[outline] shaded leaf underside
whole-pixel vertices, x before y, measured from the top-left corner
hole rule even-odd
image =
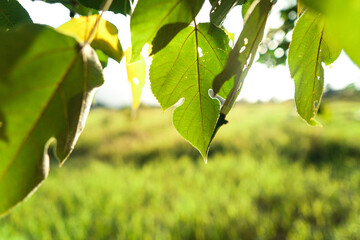
[[[0,33],[0,38],[3,42],[0,46],[0,113],[2,125],[0,128],[3,136],[0,140],[0,196],[7,196],[0,198],[0,215],[20,201],[36,188],[47,175],[49,162],[47,152],[49,139],[57,139],[56,154],[62,164],[71,152],[83,128],[92,99],[93,90],[103,83],[101,69],[95,52],[88,46],[81,48],[74,39],[61,34],[51,28],[39,25],[27,25],[12,32]]]

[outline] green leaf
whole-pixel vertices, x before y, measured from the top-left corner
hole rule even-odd
[[[302,2],[325,16],[327,24],[327,26],[332,34],[332,38],[336,39],[341,45],[350,58],[360,67],[360,49],[359,45],[360,33],[360,0],[349,0],[345,1],[331,0],[319,0],[315,1],[311,0],[303,0]]]
[[[131,38],[133,53],[133,57],[132,61],[139,60],[134,58],[139,56],[139,54],[146,43],[151,43],[154,45],[152,54],[154,54],[168,44],[176,35],[179,31],[191,23],[203,5],[204,0],[139,0],[137,5],[131,18],[130,26],[131,28]],[[159,32],[159,36],[155,35]],[[154,37],[156,41],[153,41]]]
[[[118,36],[118,30],[113,24],[101,18],[96,28],[96,32],[92,38],[90,39],[92,48],[100,50],[110,57],[119,62],[123,55],[123,53]],[[89,37],[99,17],[99,15],[93,15],[88,17],[82,16],[78,18],[74,18],[69,21],[58,28],[58,30],[68,35],[72,36],[76,38],[81,42],[85,42]]]
[[[108,56],[102,52],[103,51],[97,49],[96,52],[96,53],[101,64],[103,69],[108,65]]]
[[[131,15],[132,10],[131,9],[131,5],[129,0],[113,0],[113,1],[109,9],[109,11],[111,11],[115,13],[120,13],[124,15]],[[98,10],[102,10],[105,2],[104,0],[76,0],[84,6],[90,8],[92,8]],[[133,0],[130,1],[133,2]]]
[[[247,1],[245,0],[219,0],[221,1],[215,0],[213,0],[209,2],[211,2],[212,6],[210,14],[210,19],[211,23],[215,24],[216,26],[221,27],[227,15],[233,7],[244,4]]]
[[[321,15],[310,11],[305,11],[297,22],[293,33],[292,42],[290,43],[288,60],[291,76],[295,82],[295,99],[297,110],[301,117],[311,125],[320,125],[315,119],[316,114],[319,108],[324,86],[324,70],[322,64],[322,62],[329,64],[336,60],[342,49],[333,41],[331,36],[329,36],[328,27]]]
[[[39,0],[37,1],[42,1],[50,4],[59,3],[70,10],[70,17],[74,17],[75,13],[85,16],[97,14],[100,13],[96,10],[91,8],[86,7],[81,4],[76,0]]]
[[[219,92],[225,82],[226,82],[234,76],[234,86],[222,107],[221,112],[225,115],[227,115],[234,103],[241,89],[244,80],[254,60],[258,46],[263,37],[265,25],[270,11],[273,5],[273,1],[269,0],[257,0],[259,1],[254,1],[244,22],[244,27],[234,47],[228,57],[226,65],[220,73],[213,80],[212,88],[215,95]]]
[[[247,12],[250,7],[255,0],[247,0],[246,3],[245,2],[242,6],[242,15],[244,19],[245,17]]]
[[[163,109],[167,109],[177,103],[181,98],[185,101],[173,111],[173,123],[178,132],[195,147],[199,150],[206,162],[208,149],[211,141],[213,132],[218,118],[220,105],[218,100],[211,98],[208,93],[211,86],[211,79],[221,71],[226,60],[228,52],[232,49],[228,45],[229,40],[226,34],[220,29],[215,27],[209,23],[196,25],[195,28],[190,26],[184,29],[163,49],[154,55],[150,71],[150,79],[152,91]],[[226,96],[226,90],[223,90],[221,96]],[[225,88],[229,90],[231,86]]]
[[[94,51],[88,46],[82,47],[73,39],[43,25],[26,25],[14,31],[0,32],[0,38],[2,42],[0,46],[0,132],[0,197],[0,216],[31,193],[47,177],[49,169],[49,158],[47,153],[49,144],[56,139],[56,155],[62,165],[71,152],[83,128],[92,100],[93,90],[103,83],[102,69]]]
[[[75,1],[69,4],[63,3],[64,6],[70,10],[70,17],[74,17],[75,13],[76,13],[83,16],[87,16],[92,15],[99,14],[98,10],[92,9],[93,8],[88,8],[79,3]]]
[[[1,0],[0,3],[0,30],[6,30],[11,29],[18,25],[28,23],[32,23],[32,21],[29,15],[25,9],[15,0]]]

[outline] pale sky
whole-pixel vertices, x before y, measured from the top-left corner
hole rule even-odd
[[[294,99],[294,84],[292,80],[287,66],[280,66],[268,69],[265,65],[254,62],[244,83],[239,99],[245,99],[252,102],[260,100],[267,101],[273,98],[280,100]],[[131,105],[132,100],[131,93],[131,88],[127,80],[125,64],[125,59],[122,60],[120,64],[110,58],[108,65],[104,70],[105,84],[99,88],[96,94],[96,99],[101,102],[113,107],[117,107],[127,105]],[[46,24],[56,28],[70,20],[69,11],[60,4],[48,4],[40,1],[20,0],[20,2],[27,10],[34,23]],[[360,71],[343,52],[337,60],[329,67],[325,65],[325,84],[330,84],[334,89],[342,88],[351,83],[355,83],[360,89]],[[119,30],[119,38],[124,51],[131,45],[130,34],[130,18],[120,14],[104,13],[103,18],[116,25]],[[242,26],[241,7],[237,6],[231,11],[224,23],[224,27],[230,32],[234,32],[236,40],[240,33]],[[290,1],[279,0],[272,11],[268,22],[267,27],[275,27],[280,25],[278,11]],[[143,104],[158,105],[157,101],[151,93],[148,75],[141,100]],[[197,18],[197,22],[209,22],[210,3],[206,0],[204,6]],[[146,61],[148,67],[150,66],[151,60],[149,57]]]

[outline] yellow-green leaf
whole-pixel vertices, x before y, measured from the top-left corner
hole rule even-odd
[[[131,85],[132,91],[133,102],[132,106],[133,110],[137,110],[140,105],[140,101],[142,92],[142,88],[144,87],[146,74],[146,68],[144,59],[141,55],[139,60],[134,62],[130,62],[131,60],[132,50],[130,46],[125,52],[126,58],[126,67],[128,80]]]
[[[100,15],[93,15],[88,17],[82,16],[78,18],[74,18],[69,21],[58,28],[61,32],[76,38],[81,42],[87,41],[94,27],[96,27],[95,32],[91,38],[91,45],[94,49],[98,49],[102,51],[107,55],[120,63],[123,53],[122,48],[118,36],[118,31],[116,27],[111,23],[101,18],[100,19],[97,26],[95,25]]]
[[[345,51],[358,67],[360,67],[360,49],[359,45],[360,39],[360,0],[348,0],[344,1],[334,0],[301,0],[305,5],[310,7],[320,13],[325,17],[328,24],[329,29],[332,33],[332,37],[338,41],[341,44]]]
[[[293,34],[292,41],[289,48],[289,55],[288,60],[291,76],[294,80],[295,84],[295,99],[297,110],[301,117],[311,125],[320,125],[315,119],[320,104],[324,86],[324,70],[321,63],[329,64],[336,60],[341,51],[341,47],[335,42],[330,34],[328,27],[325,20],[321,15],[311,11],[306,10],[301,16],[297,22]]]

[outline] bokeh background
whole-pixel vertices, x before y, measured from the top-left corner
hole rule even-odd
[[[211,147],[208,165],[200,158],[200,154],[179,136],[171,123],[171,111],[163,112],[158,108],[142,108],[135,119],[131,119],[130,109],[112,110],[95,106],[90,113],[86,128],[73,153],[63,167],[59,168],[56,160],[52,157],[50,175],[37,192],[0,221],[0,239],[216,239],[360,239],[360,115],[359,92],[350,86],[342,91],[331,91],[325,95],[319,117],[324,127],[309,127],[297,114],[292,101],[280,103],[238,103],[229,115],[229,123],[222,128]]]

